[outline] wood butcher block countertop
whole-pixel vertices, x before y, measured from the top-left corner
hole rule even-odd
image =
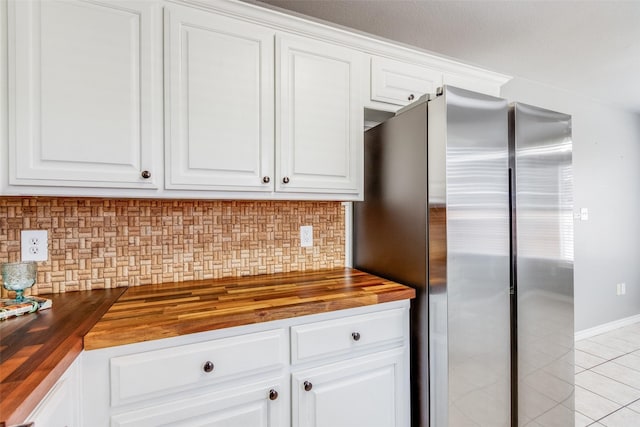
[[[22,423],[83,349],[89,350],[158,339],[211,330],[414,298],[414,289],[353,269],[341,268],[301,273],[283,273],[250,277],[195,281],[103,290],[75,292],[46,296],[54,301],[51,309],[0,322],[0,427]]]
[[[5,320],[0,322],[0,426],[22,423],[83,349],[83,337],[126,289],[120,289],[85,291],[43,296],[51,299],[53,304],[51,309]]]
[[[85,350],[95,349],[177,336],[193,333],[263,322],[406,299],[415,298],[415,289],[356,270],[346,268],[300,273],[283,273],[240,278],[219,279],[133,287],[127,290],[85,337]]]

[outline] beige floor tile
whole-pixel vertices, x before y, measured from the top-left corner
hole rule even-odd
[[[640,356],[633,354],[628,354],[615,359],[614,358],[615,363],[622,365],[640,372]]]
[[[628,352],[617,349],[612,348],[594,341],[591,339],[586,339],[576,342],[576,349],[593,355],[604,359],[609,360],[623,355]]]
[[[610,332],[606,334],[632,343],[636,345],[638,350],[640,348],[640,333],[633,333],[630,331],[623,329],[625,328],[621,328]]]
[[[621,408],[622,406],[599,395],[583,388],[579,386],[576,386],[575,393],[575,405],[576,413],[586,416],[594,420],[597,420],[610,414]]]
[[[624,331],[637,334],[640,334],[640,322],[639,322],[629,325],[628,325],[618,329]]]
[[[640,390],[640,372],[617,363],[618,358],[613,361],[596,366],[591,371],[601,374],[617,381]]]
[[[640,426],[640,414],[627,408],[623,408],[606,417],[599,421],[602,424],[608,427],[636,427]]]
[[[638,345],[618,337],[612,336],[609,334],[603,334],[591,338],[588,340],[600,344],[613,349],[621,351],[625,353],[629,353],[639,349]]]
[[[575,427],[585,427],[590,425],[595,422],[594,421],[594,420],[578,412],[575,412]]]
[[[575,354],[575,364],[580,367],[584,369],[589,369],[593,367],[602,363],[604,363],[609,359],[602,358],[576,349]]]
[[[630,403],[640,398],[640,390],[634,388],[597,373],[590,371],[585,371],[576,375],[576,385],[580,386],[604,397],[618,404],[625,405]]]
[[[636,412],[640,413],[640,400],[638,400],[628,405],[628,408],[635,411]]]

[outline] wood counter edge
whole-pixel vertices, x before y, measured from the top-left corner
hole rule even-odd
[[[115,301],[125,292],[127,288],[115,288],[108,290],[109,296],[96,303],[94,310],[85,318],[75,323],[70,331],[64,337],[60,337],[61,341],[55,350],[42,355],[37,368],[28,373],[27,377],[9,390],[5,390],[12,385],[0,384],[2,388],[2,399],[0,399],[0,427],[10,426],[24,422],[37,406],[45,397],[60,378],[83,350],[83,342],[84,336],[99,320],[108,310]],[[55,300],[63,294],[43,295],[54,300],[54,304],[50,310],[56,310]],[[71,292],[66,295],[72,295],[76,292]],[[4,321],[11,322],[12,318]]]

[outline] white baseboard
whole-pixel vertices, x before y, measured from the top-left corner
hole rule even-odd
[[[575,333],[575,341],[577,341],[585,339],[604,333],[629,325],[640,322],[640,314],[609,322],[592,328],[579,331]]]

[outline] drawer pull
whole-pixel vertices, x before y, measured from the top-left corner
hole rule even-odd
[[[360,333],[358,332],[353,332],[352,335],[353,340],[355,341],[359,341],[361,337]]]
[[[307,381],[306,380],[303,384],[305,391],[311,391],[313,386],[311,382]]]
[[[151,173],[149,171],[145,170],[141,172],[141,174],[142,178],[147,179],[149,179],[151,177]]]
[[[205,361],[203,368],[204,372],[209,373],[213,371],[214,369],[214,365],[211,361],[207,361],[206,363]]]
[[[414,94],[410,94],[408,97],[408,99],[409,101],[413,101],[415,97]]]
[[[288,184],[290,181],[289,177],[287,177],[285,176],[282,181],[283,181],[284,184]]]
[[[277,399],[278,397],[278,393],[275,389],[271,389],[269,392],[269,399],[273,401]]]

